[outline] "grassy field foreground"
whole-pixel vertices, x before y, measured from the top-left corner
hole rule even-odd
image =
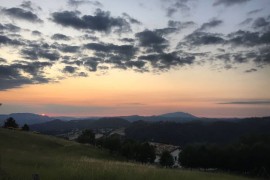
[[[197,179],[202,180],[223,180],[227,179],[238,180],[243,180],[248,178],[225,174],[209,173],[195,171],[191,171],[175,169],[163,169],[152,166],[136,164],[118,161],[107,152],[95,148],[90,146],[83,145],[49,136],[43,135],[4,129],[0,128],[0,179],[31,179],[33,173],[38,173],[41,180],[66,179],[73,179],[78,180],[83,179],[100,180],[104,179],[111,180],[115,179],[130,180],[146,179],[149,180],[168,180],[172,179],[191,180]]]

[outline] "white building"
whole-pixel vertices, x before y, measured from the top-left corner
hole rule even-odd
[[[160,160],[160,157],[163,152],[166,151],[170,152],[170,153],[172,156],[174,160],[174,167],[178,167],[180,166],[179,161],[179,154],[181,151],[180,147],[178,146],[177,146],[166,144],[151,142],[149,144],[155,147],[156,155],[155,161],[154,162],[158,164],[159,164]]]

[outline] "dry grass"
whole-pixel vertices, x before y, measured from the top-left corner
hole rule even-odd
[[[87,146],[53,137],[30,133],[10,130],[0,129],[0,146],[1,160],[0,179],[17,179],[21,180],[26,179],[31,179],[32,173],[38,173],[42,180],[74,179],[78,180],[82,179],[101,180],[136,180],[140,179],[155,180],[168,180],[172,179],[191,180],[199,179],[200,180],[225,180],[229,179],[236,180],[244,180],[248,178],[225,174],[209,173],[194,171],[167,169],[158,168],[154,166],[137,164],[135,163],[123,162],[117,157],[112,157],[108,152],[97,149],[91,146]]]

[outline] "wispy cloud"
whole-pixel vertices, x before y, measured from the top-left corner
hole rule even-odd
[[[134,102],[130,102],[132,103],[123,103],[117,104],[120,106],[145,106],[146,104]]]
[[[246,105],[265,105],[269,104],[270,106],[270,100],[254,100],[252,101],[237,101],[227,102],[217,103],[220,104],[231,104]]]

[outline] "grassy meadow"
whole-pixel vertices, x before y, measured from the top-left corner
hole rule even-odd
[[[36,173],[39,174],[41,180],[72,179],[81,180],[85,179],[98,180],[112,180],[116,179],[127,180],[136,180],[140,179],[155,180],[168,180],[172,179],[191,180],[199,179],[200,180],[225,180],[229,179],[234,180],[244,180],[249,178],[227,174],[213,173],[173,169],[164,169],[153,166],[125,162],[119,157],[113,156],[106,151],[95,148],[91,146],[78,144],[78,143],[65,140],[54,137],[28,132],[24,132],[12,130],[8,130],[0,128],[0,180],[9,179],[28,180],[32,178],[32,174]]]

